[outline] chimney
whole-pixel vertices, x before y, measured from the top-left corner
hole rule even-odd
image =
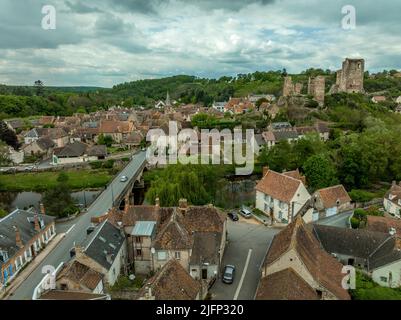
[[[114,255],[110,253],[106,253],[106,259],[109,264],[112,264],[113,262]]]
[[[80,246],[76,245],[75,248],[75,255],[77,258],[82,257],[82,256],[84,252],[84,248]]]
[[[155,205],[158,207],[160,207],[160,201],[159,197],[156,197],[155,201]]]
[[[179,200],[179,210],[181,214],[185,215],[185,213],[188,207],[187,199],[183,199],[183,198]]]
[[[41,230],[39,222],[39,219],[37,214],[35,214],[34,217],[34,227],[35,231],[40,232]]]
[[[16,226],[13,226],[16,236],[16,243],[17,247],[21,248],[25,247],[24,246],[22,242],[21,237],[19,230]]]
[[[45,208],[43,203],[40,203],[40,213],[44,215],[45,215]]]
[[[269,169],[269,167],[268,166],[264,166],[263,169],[263,177],[268,173]]]

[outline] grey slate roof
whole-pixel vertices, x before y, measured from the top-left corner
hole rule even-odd
[[[38,139],[37,142],[38,145],[41,149],[46,150],[55,146],[55,143],[51,139],[47,137],[45,137]]]
[[[121,233],[119,229],[110,223],[106,220],[96,228],[87,240],[85,244],[85,254],[97,262],[106,269],[109,270],[112,265],[107,259],[107,255],[112,255],[112,261],[113,263],[116,257],[124,243],[125,238]]]
[[[84,155],[86,151],[88,146],[82,142],[76,141],[74,143],[66,145],[65,147],[54,149],[54,154],[59,157],[78,157]]]
[[[273,132],[276,141],[281,141],[291,139],[296,139],[298,138],[298,134],[296,130],[288,130],[284,131],[275,131]]]
[[[221,241],[221,233],[217,232],[195,232],[194,237],[194,242],[192,250],[190,261],[190,265],[199,265],[204,263],[208,263],[212,265],[219,265],[219,252]]]
[[[106,156],[107,154],[107,147],[104,145],[95,145],[89,148],[88,148],[87,152],[88,156]]]
[[[401,252],[397,246],[397,242],[396,237],[389,235],[391,234],[361,229],[349,229],[315,224],[313,227],[313,233],[320,242],[324,249],[329,253],[336,253],[364,259],[367,261],[368,269],[371,270],[401,259]]]
[[[22,243],[25,244],[33,238],[38,232],[34,230],[34,217],[36,213],[33,209],[28,210],[28,211],[17,209],[2,219],[0,219],[0,250],[6,251],[10,259],[19,249],[16,243],[16,236],[15,231],[13,227],[16,226],[20,232]],[[38,214],[39,221],[44,223],[43,226],[44,227],[50,224],[54,221],[54,218],[46,215]],[[0,261],[0,268],[2,264]]]

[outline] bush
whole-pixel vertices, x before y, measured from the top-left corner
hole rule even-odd
[[[114,165],[115,161],[116,160],[110,159],[104,162],[102,167],[106,169],[112,169]]]
[[[354,202],[367,202],[372,200],[375,196],[375,194],[367,191],[355,189],[354,189],[350,191],[349,194],[351,198]]]
[[[98,161],[93,161],[95,162],[91,162],[90,165],[92,169],[100,169],[102,166],[102,162]]]
[[[354,217],[352,217],[351,220],[351,225],[353,229],[358,229],[360,224],[360,220]]]
[[[359,208],[354,211],[354,216],[352,216],[358,219],[358,220],[362,220],[363,219],[368,215],[367,212],[363,209],[362,209]]]

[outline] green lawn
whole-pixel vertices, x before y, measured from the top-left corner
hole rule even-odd
[[[59,172],[42,172],[38,173],[22,173],[6,175],[0,175],[0,191],[9,191],[13,192],[28,191],[44,191],[50,189],[56,185]],[[113,177],[107,170],[80,170],[78,171],[65,171],[68,177],[68,186],[73,190],[79,190],[85,188],[100,188],[105,186]]]
[[[382,287],[375,283],[371,279],[357,271],[356,278],[356,289],[350,291],[353,300],[401,300],[401,289],[399,288],[394,289],[387,287]]]

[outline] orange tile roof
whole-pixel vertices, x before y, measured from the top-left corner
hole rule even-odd
[[[336,185],[338,186],[334,186],[318,190],[317,193],[319,193],[320,197],[322,200],[323,206],[326,208],[331,208],[337,205],[337,201],[339,201],[339,205],[345,204],[346,203],[351,202],[351,199],[347,192],[343,186],[344,185]]]
[[[339,299],[348,300],[350,299],[348,292],[341,287],[342,280],[344,276],[341,271],[343,266],[337,260],[322,249],[318,241],[306,227],[302,217],[298,215],[295,220],[279,233],[275,236],[265,259],[264,265],[268,266],[273,263],[291,248],[295,250],[308,271],[316,281]]]
[[[291,200],[294,196],[299,187],[302,182],[289,176],[275,172],[276,171],[269,170],[263,178],[258,183],[255,188],[259,191],[265,194],[269,195],[273,198],[281,201],[289,204]]]

